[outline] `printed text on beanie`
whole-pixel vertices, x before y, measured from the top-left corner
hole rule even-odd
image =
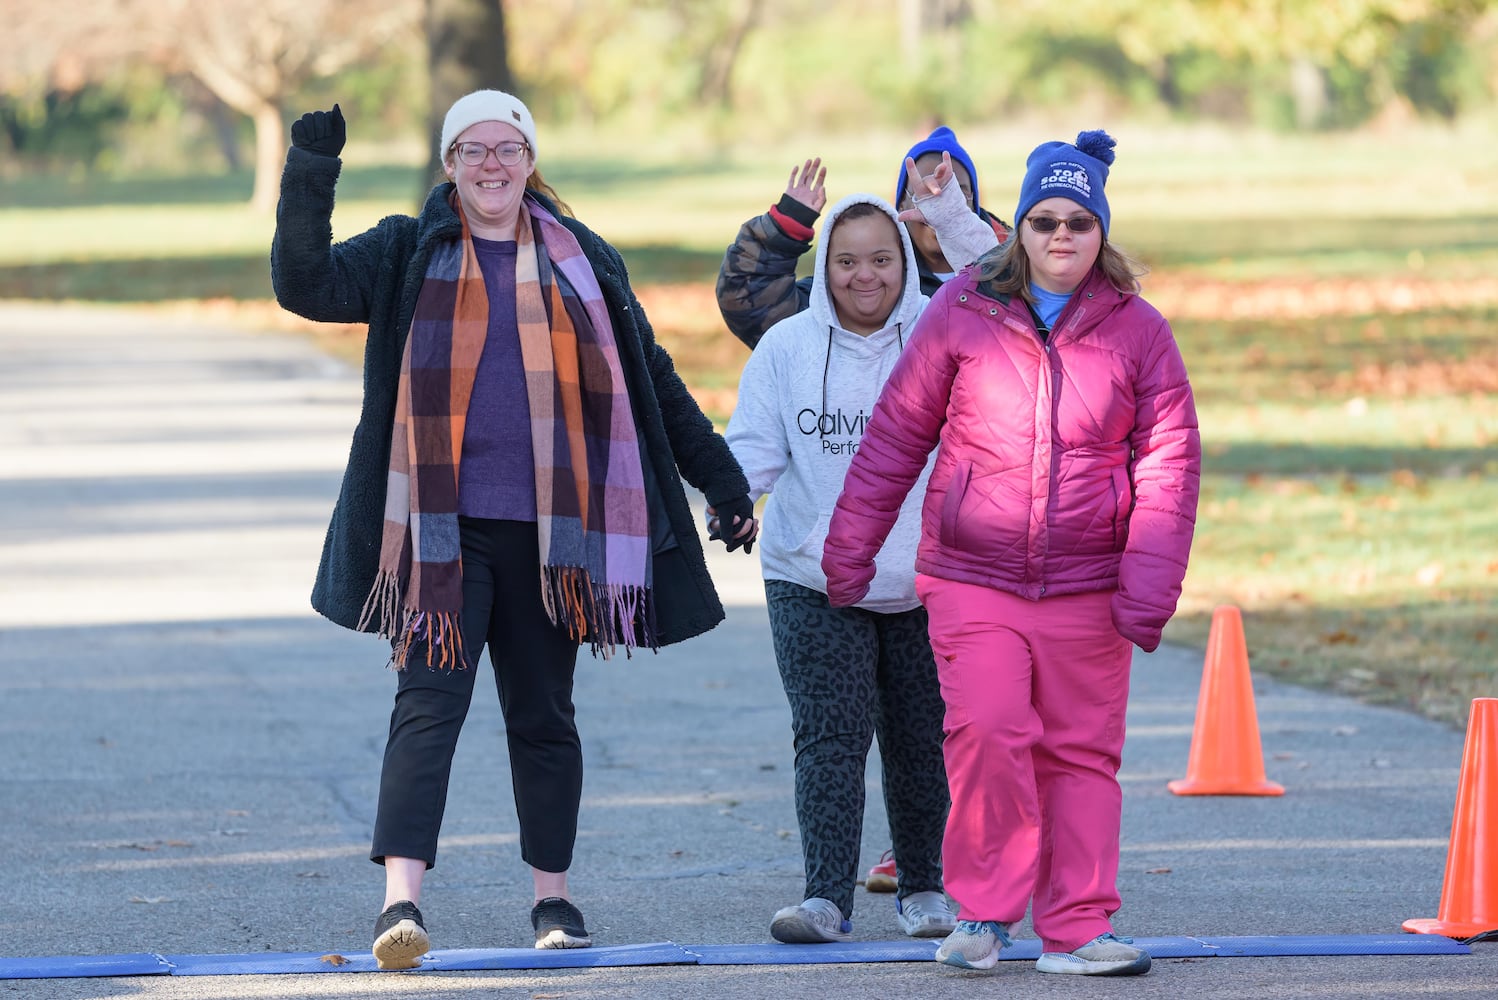
[[[1115,141],[1102,130],[1080,132],[1076,143],[1050,142],[1039,145],[1030,155],[1015,217],[1017,225],[1039,201],[1054,197],[1070,199],[1097,216],[1106,235],[1110,222],[1110,211],[1104,188],[1114,156]]]

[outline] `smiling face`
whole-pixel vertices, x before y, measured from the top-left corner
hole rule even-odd
[[[1046,291],[1058,294],[1070,294],[1081,284],[1091,270],[1100,252],[1102,241],[1102,226],[1096,223],[1088,233],[1074,233],[1064,224],[1065,220],[1075,217],[1091,217],[1092,213],[1068,198],[1053,197],[1040,201],[1029,210],[1019,228],[1022,248],[1030,261],[1032,280]],[[1037,233],[1028,220],[1046,215],[1062,222],[1052,233]]]
[[[502,166],[493,152],[489,153],[478,167],[462,163],[450,149],[444,156],[444,170],[455,184],[472,233],[482,238],[497,240],[512,240],[521,207],[526,181],[534,170],[534,159],[529,153],[514,166]],[[525,137],[518,129],[504,122],[485,121],[474,124],[458,135],[456,143],[475,142],[491,147],[507,142],[525,142]]]
[[[882,329],[902,297],[905,279],[903,245],[894,221],[882,212],[876,210],[871,214],[859,214],[852,218],[846,213],[836,222],[829,241],[826,265],[826,279],[839,323],[847,330],[865,336]]]

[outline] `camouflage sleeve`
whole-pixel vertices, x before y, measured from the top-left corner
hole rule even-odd
[[[809,281],[798,282],[796,271],[798,259],[811,248],[811,240],[800,240],[787,235],[769,212],[749,220],[743,224],[734,243],[727,248],[716,286],[718,304],[725,323],[734,335],[752,349],[768,329],[780,320],[805,309],[809,301]]]

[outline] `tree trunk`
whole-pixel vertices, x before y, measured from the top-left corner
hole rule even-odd
[[[289,138],[277,97],[287,89],[283,85],[266,86],[266,80],[260,80],[258,86],[231,69],[226,61],[218,60],[207,47],[188,50],[189,72],[211,92],[231,108],[250,117],[254,127],[256,148],[254,185],[250,205],[253,212],[270,213],[278,200],[279,179]]]
[[[1297,127],[1304,131],[1312,130],[1321,125],[1326,115],[1329,104],[1325,74],[1308,56],[1298,56],[1292,59],[1290,70],[1290,86]]]
[[[430,90],[428,120],[429,164],[420,188],[418,205],[423,201],[432,183],[441,176],[441,161],[436,147],[447,110],[462,95],[478,89],[495,89],[514,93],[515,83],[509,66],[503,0],[426,0],[426,20]]]
[[[280,109],[270,102],[263,102],[252,114],[254,125],[256,146],[254,187],[250,206],[255,212],[268,214],[274,210],[278,200],[280,178],[289,140]]]
[[[733,70],[747,38],[755,26],[762,9],[763,0],[739,0],[738,10],[727,27],[723,38],[715,45],[710,46],[704,58],[700,90],[701,104],[715,106],[727,110],[731,106]]]

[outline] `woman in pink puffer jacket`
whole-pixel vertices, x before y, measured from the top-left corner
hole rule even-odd
[[[1119,975],[1147,972],[1151,957],[1113,934],[1121,804],[1118,779],[1133,644],[1153,652],[1179,597],[1194,529],[1201,448],[1191,387],[1168,322],[1138,295],[1137,267],[1107,240],[1109,209],[1103,190],[1115,142],[1103,132],[1086,132],[1075,143],[1044,143],[1031,154],[1015,217],[1017,235],[948,283],[934,297],[884,388],[844,483],[823,551],[831,604],[854,605],[867,590],[877,552],[933,448],[939,448],[924,502],[916,591],[927,609],[946,708],[944,751],[952,804],[943,847],[946,888],[960,905],[958,926],[939,949],[936,960],[964,968],[990,968],[1029,905],[1044,951],[1036,967],[1043,972]]]

